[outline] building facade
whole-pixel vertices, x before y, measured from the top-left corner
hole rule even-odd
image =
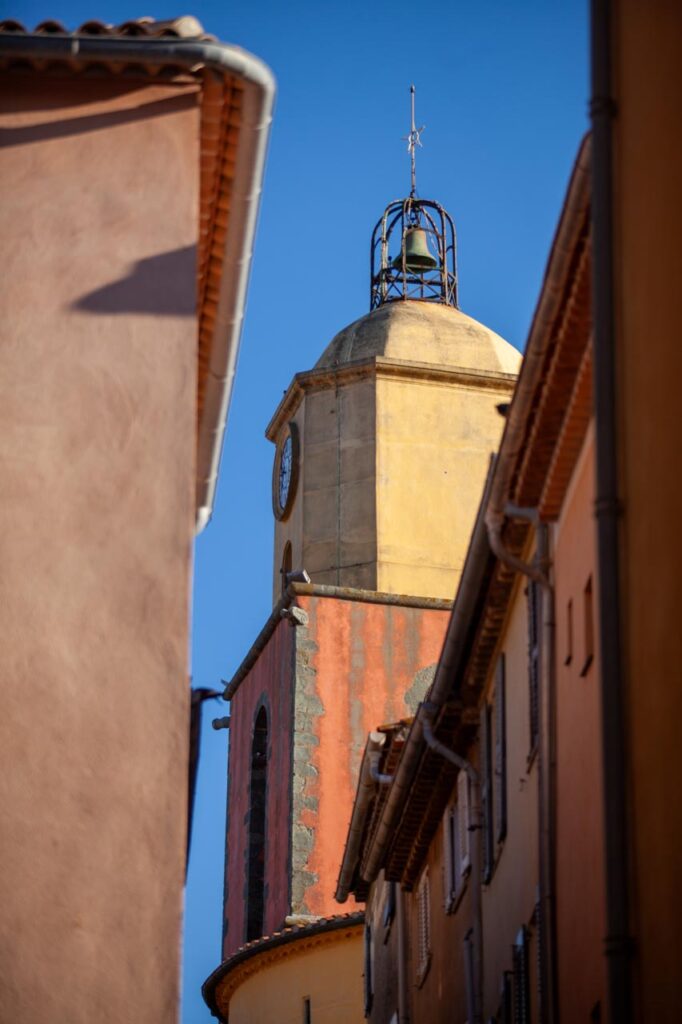
[[[272,75],[257,59],[207,38],[194,18],[161,23],[146,19],[113,28],[92,21],[71,34],[52,21],[29,33],[14,21],[0,25],[2,176],[9,195],[0,215],[3,258],[1,522],[5,555],[0,591],[5,678],[1,741],[3,754],[0,961],[2,1019],[8,1021],[173,1021],[178,1010],[180,934],[186,851],[189,700],[188,655],[189,600],[194,533],[208,520],[239,333],[273,92]]]
[[[605,918],[603,806],[599,786],[602,717],[599,687],[600,659],[595,612],[599,596],[596,545],[591,316],[590,140],[580,150],[557,232],[514,398],[508,412],[500,449],[486,485],[434,681],[408,730],[401,726],[388,744],[366,749],[336,897],[367,896],[367,928],[377,930],[388,898],[397,903],[403,938],[393,943],[367,942],[366,976],[383,979],[366,1013],[371,1021],[503,1021],[600,1020],[605,1007],[606,977],[602,948]],[[378,758],[373,791],[363,789],[363,770],[374,752]]]

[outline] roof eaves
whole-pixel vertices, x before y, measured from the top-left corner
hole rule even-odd
[[[262,937],[244,945],[224,961],[211,973],[202,986],[202,995],[209,1009],[219,1020],[223,1019],[216,997],[216,991],[219,985],[224,982],[233,971],[245,962],[271,950],[293,943],[363,925],[365,917],[363,910],[326,917],[301,925],[292,926]]]

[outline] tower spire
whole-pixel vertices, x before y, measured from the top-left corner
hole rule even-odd
[[[388,302],[406,300],[436,302],[458,308],[456,265],[456,238],[454,225],[451,218],[440,204],[431,200],[418,198],[416,186],[416,148],[422,146],[421,137],[426,125],[416,126],[415,113],[415,86],[411,83],[411,125],[409,134],[404,136],[411,163],[411,189],[409,197],[390,203],[386,208],[372,235],[370,255],[370,310],[374,309]]]
[[[411,129],[408,135],[403,137],[403,140],[408,142],[407,149],[410,154],[411,162],[411,186],[410,197],[414,198],[416,194],[416,147],[418,146],[423,148],[420,137],[426,126],[424,125],[417,129],[415,121],[415,87],[412,83],[410,87],[411,101]]]

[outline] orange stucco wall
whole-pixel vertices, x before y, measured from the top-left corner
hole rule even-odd
[[[633,854],[632,929],[636,939],[635,961],[637,1020],[673,1021],[679,1018],[679,967],[682,944],[681,884],[682,842],[682,747],[679,724],[682,719],[682,633],[679,622],[682,599],[682,561],[679,397],[682,362],[678,292],[682,271],[680,182],[682,178],[682,60],[682,8],[671,0],[657,0],[645,6],[635,0],[621,0],[614,4],[614,97],[619,115],[614,120],[614,185],[617,397],[619,420],[619,457],[623,505],[621,567],[624,608],[624,684],[627,696],[630,822]]]
[[[595,470],[594,432],[590,429],[575,469],[559,520],[553,532],[553,557],[555,577],[556,660],[556,902],[558,966],[558,996],[563,1020],[588,1020],[597,1003],[604,1009],[605,987],[603,943],[605,924],[603,843],[603,806],[601,780],[601,707],[599,683],[600,665],[597,615],[599,592],[596,565],[596,522],[594,516]],[[584,588],[590,576],[593,584],[593,616],[594,658],[586,671]],[[572,631],[569,625],[569,601],[572,606]]]
[[[254,720],[261,702],[268,708],[272,737],[268,745],[267,817],[265,847],[266,902],[264,927],[266,934],[281,927],[287,913],[329,915],[339,913],[334,895],[355,794],[358,768],[368,733],[382,722],[394,721],[412,713],[431,680],[440,651],[449,613],[447,608],[414,607],[314,595],[299,595],[296,602],[308,616],[307,624],[294,626],[283,620],[274,629],[236,691],[231,702],[224,956],[232,954],[245,940],[246,857],[249,822],[249,769]]]
[[[1,81],[0,117],[5,142],[0,165],[6,200],[0,206],[2,337],[0,348],[0,534],[2,545],[0,640],[5,665],[0,741],[5,766],[1,776],[0,983],[3,1021],[154,1023],[176,1018],[181,908],[185,853],[188,708],[187,641],[195,450],[195,343],[193,249],[197,226],[198,110],[188,88],[146,87],[144,81],[22,73]]]
[[[292,905],[297,912],[327,915],[338,909],[333,897],[356,790],[358,770],[367,735],[378,724],[393,721],[413,713],[433,676],[447,624],[447,611],[321,598],[302,598],[301,603],[309,613],[304,659],[299,660],[296,690],[296,718],[298,727],[294,742],[293,872]]]

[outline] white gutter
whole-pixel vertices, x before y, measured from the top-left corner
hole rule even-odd
[[[241,133],[223,262],[223,267],[203,413],[198,436],[196,503],[196,533],[200,533],[211,518],[226,424],[237,363],[251,262],[275,92],[275,78],[266,64],[241,48],[217,42],[192,39],[48,34],[0,33],[0,57],[87,65],[93,61],[133,62],[151,66],[180,66],[191,72],[204,68],[239,78],[244,85]]]

